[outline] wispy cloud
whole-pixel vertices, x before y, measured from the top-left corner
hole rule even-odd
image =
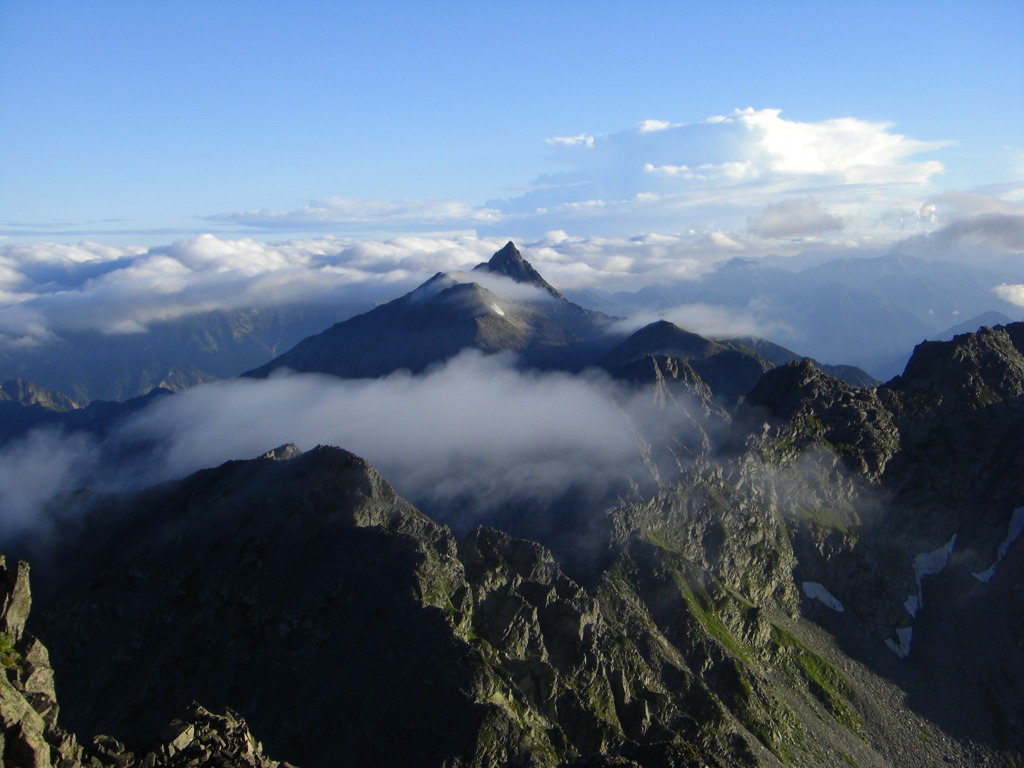
[[[299,209],[285,211],[264,209],[233,213],[223,213],[204,217],[208,222],[233,224],[263,229],[336,229],[340,226],[385,227],[409,229],[438,228],[450,229],[492,223],[500,218],[499,212],[485,208],[476,208],[462,202],[447,200],[397,200],[332,197],[314,201]]]

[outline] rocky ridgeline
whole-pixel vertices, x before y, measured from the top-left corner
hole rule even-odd
[[[390,764],[409,766],[738,766],[827,765],[843,760],[863,766],[929,766],[951,750],[922,741],[913,754],[893,757],[890,745],[907,723],[927,735],[930,727],[896,703],[878,717],[861,678],[849,675],[847,660],[798,618],[800,598],[791,576],[796,563],[775,498],[760,486],[737,489],[711,464],[650,500],[620,509],[585,543],[608,556],[589,590],[564,574],[548,548],[483,527],[461,540],[408,504],[364,461],[340,449],[323,447],[300,454],[285,448],[254,461],[234,462],[132,497],[91,496],[78,532],[57,562],[75,563],[47,587],[42,628],[61,662],[62,701],[76,730],[116,732],[135,745],[195,699],[209,707],[238,709],[272,751],[305,766]]]
[[[251,736],[234,714],[216,717],[189,704],[240,712],[273,752],[309,768],[343,765],[469,766],[926,766],[1011,765],[1023,758],[1024,555],[1011,541],[1013,511],[1024,504],[1024,370],[1020,326],[1008,326],[920,348],[903,376],[879,388],[855,388],[803,360],[768,371],[733,414],[730,436],[713,449],[705,432],[658,491],[560,531],[591,571],[570,577],[548,547],[483,526],[461,538],[402,499],[367,462],[339,448],[279,449],[255,460],[232,462],[135,495],[79,495],[80,510],[65,522],[39,589],[36,631],[53,650],[65,723],[79,733],[115,733],[129,745],[101,739],[80,754],[112,764],[184,765],[209,744],[229,744],[233,760],[257,759]],[[144,746],[168,721],[191,710],[155,751]],[[664,397],[663,407],[692,407],[692,400]]]
[[[900,673],[913,679],[923,709],[951,732],[993,739],[1012,755],[1024,753],[1024,706],[1017,691],[1024,685],[1024,591],[1020,586],[1024,557],[1010,545],[1015,512],[1024,502],[1024,324],[1019,323],[919,345],[903,375],[874,389],[856,389],[829,377],[805,361],[770,371],[750,394],[741,418],[748,420],[748,450],[785,481],[774,483],[793,512],[787,523],[797,558],[796,581],[810,582],[860,619],[865,633],[884,641],[893,654],[914,662]]]
[[[210,766],[225,768],[288,768],[288,764],[268,759],[243,720],[231,711],[219,717],[194,704],[185,719],[173,721],[158,740],[143,752],[135,753],[113,738],[98,735],[91,743],[82,745],[60,724],[53,675],[47,650],[39,640],[24,630],[31,605],[28,564],[19,561],[13,569],[8,568],[5,557],[0,556],[0,687],[0,762],[12,768],[198,768]]]

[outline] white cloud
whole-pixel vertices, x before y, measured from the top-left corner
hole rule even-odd
[[[812,197],[795,200],[786,200],[767,205],[761,215],[753,219],[748,219],[748,231],[765,237],[782,238],[815,235],[842,229],[843,225],[841,220],[825,211]]]
[[[648,393],[638,392],[597,373],[578,375],[518,371],[509,355],[485,356],[471,350],[420,376],[399,373],[377,380],[345,380],[313,374],[275,376],[269,379],[239,379],[200,386],[156,402],[118,426],[101,445],[84,436],[38,431],[0,450],[0,537],[40,524],[39,509],[53,494],[83,486],[109,490],[139,488],[233,460],[250,458],[289,441],[306,450],[320,444],[341,446],[364,457],[406,496],[418,503],[436,503],[442,512],[452,500],[472,498],[474,514],[482,516],[510,499],[545,499],[581,484],[597,494],[612,493],[601,501],[611,504],[630,478],[642,484],[652,476],[642,461],[638,433],[684,439],[694,427],[684,408],[658,409]],[[101,458],[107,449],[131,455],[131,461],[106,462]]]
[[[688,124],[660,119],[645,119],[626,129],[607,134],[586,132],[544,139],[552,161],[564,170],[518,181],[510,196],[477,206],[458,200],[367,200],[344,197],[323,198],[293,210],[260,209],[207,216],[207,221],[222,225],[238,225],[262,231],[379,233],[389,231],[471,231],[487,236],[539,237],[549,230],[571,229],[602,237],[625,237],[640,232],[717,231],[740,243],[749,221],[771,213],[767,207],[812,197],[825,213],[799,229],[765,222],[750,232],[762,240],[812,238],[818,248],[822,234],[843,232],[833,243],[881,247],[914,232],[929,232],[935,225],[926,217],[913,216],[934,192],[930,183],[945,169],[939,160],[922,156],[948,146],[950,142],[920,140],[895,132],[890,124],[847,117],[815,121],[786,120],[780,110],[747,108]],[[770,243],[760,242],[761,253],[775,250]]]
[[[57,494],[75,489],[86,475],[95,470],[97,458],[97,447],[93,440],[83,433],[67,434],[54,429],[37,429],[22,438],[7,444],[0,451],[0,525],[3,537],[16,537],[27,529],[37,527],[41,507]]]
[[[724,123],[734,121],[744,126],[750,137],[754,163],[760,167],[760,172],[799,175],[837,176],[847,183],[923,183],[931,176],[944,170],[937,161],[905,162],[906,157],[948,146],[949,142],[927,142],[914,140],[889,131],[891,125],[884,123],[872,123],[854,118],[831,119],[815,123],[806,123],[781,119],[779,110],[772,109],[756,110],[749,108],[735,111]]]
[[[647,133],[665,130],[674,126],[669,121],[649,119],[640,122],[637,126],[637,128],[640,133]]]
[[[113,249],[91,245],[0,245],[3,283],[0,287],[0,343],[9,347],[45,343],[57,332],[69,330],[95,330],[110,334],[143,332],[153,323],[208,311],[262,308],[296,302],[322,302],[361,311],[406,292],[436,272],[465,269],[485,260],[505,242],[471,237],[448,238],[397,238],[387,241],[356,241],[334,238],[268,244],[249,239],[226,240],[206,235],[143,251],[136,249]]]
[[[917,140],[893,131],[891,125],[849,117],[811,122],[784,119],[779,109],[748,109],[690,124],[648,119],[617,133],[567,137],[547,141],[555,151],[554,160],[569,169],[536,178],[524,195],[487,203],[488,208],[502,211],[504,225],[540,231],[563,228],[584,218],[590,234],[621,235],[639,230],[679,232],[692,227],[726,232],[732,239],[769,206],[796,199],[814,198],[824,211],[807,234],[813,237],[840,229],[833,224],[843,209],[844,237],[873,241],[906,237],[907,217],[893,217],[889,211],[920,208],[932,179],[944,170],[940,161],[916,157],[946,147],[950,142]],[[927,231],[928,221],[915,218],[916,231]],[[783,226],[787,239],[805,234]],[[760,228],[762,238],[778,228],[767,224]]]
[[[570,147],[581,146],[589,149],[594,146],[594,137],[583,134],[569,137],[554,137],[545,139],[546,143],[552,146]]]
[[[1004,284],[994,287],[993,292],[1002,299],[1015,305],[1024,307],[1024,284]]]

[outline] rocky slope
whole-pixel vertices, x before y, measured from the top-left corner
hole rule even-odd
[[[1014,542],[1024,519],[1024,396],[1024,324],[1015,324],[919,345],[904,374],[876,390],[857,390],[822,374],[806,362],[769,372],[749,396],[747,419],[769,418],[748,444],[770,465],[796,476],[781,486],[796,497],[792,536],[800,563],[796,578],[821,585],[859,618],[865,636],[883,640],[892,653],[906,662],[889,675],[899,680],[916,706],[950,733],[969,741],[996,745],[1010,755],[1022,755],[1024,713],[1019,692],[1024,686],[1024,602],[1020,585],[1024,554]],[[872,640],[867,647],[851,645],[866,660],[877,646]]]

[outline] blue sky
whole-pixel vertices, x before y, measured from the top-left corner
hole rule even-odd
[[[901,218],[952,191],[983,193],[1013,206],[1022,199],[1013,182],[1024,177],[1024,5],[1017,0],[963,3],[573,3],[81,2],[9,0],[0,6],[0,229],[5,243],[45,241],[153,245],[204,232],[278,240],[314,233],[382,237],[414,231],[476,231],[482,235],[538,237],[550,229],[586,237],[721,232],[743,246],[742,234],[878,239],[881,219]],[[812,135],[831,148],[822,168],[763,153],[793,135]],[[861,157],[861,173],[851,173],[849,157]]]

